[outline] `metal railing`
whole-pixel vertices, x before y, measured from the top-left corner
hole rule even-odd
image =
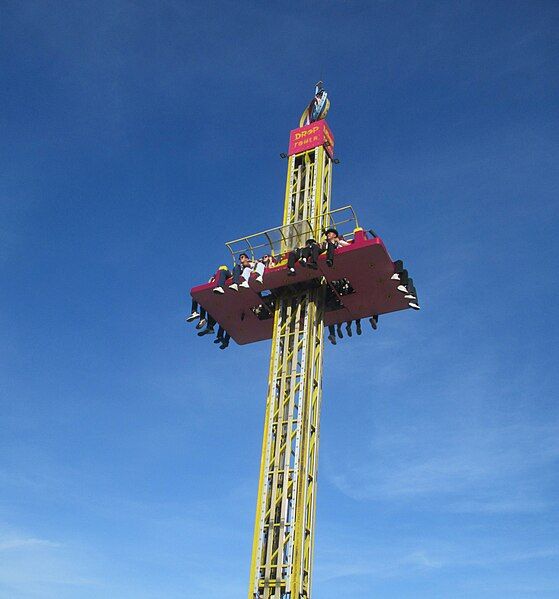
[[[332,227],[337,229],[341,236],[348,241],[353,239],[353,232],[358,226],[357,218],[352,206],[348,205],[328,212],[322,218],[324,225],[324,230],[315,230],[310,219],[299,221],[291,224],[269,229],[225,243],[235,261],[237,261],[240,253],[247,253],[251,259],[258,259],[265,255],[280,256],[284,251],[294,249],[303,245],[307,239],[312,237],[319,242],[323,240],[325,229]]]

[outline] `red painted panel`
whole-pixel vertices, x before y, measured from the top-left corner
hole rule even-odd
[[[325,325],[371,316],[375,314],[383,314],[409,308],[408,303],[403,294],[397,290],[399,282],[390,279],[394,271],[393,263],[381,240],[377,238],[372,240],[367,240],[337,250],[332,269],[327,266],[322,255],[319,260],[319,266],[324,275],[329,282],[342,278],[348,279],[355,292],[341,297],[342,302],[347,311],[343,310],[327,312],[325,316]]]
[[[334,137],[325,120],[320,120],[290,131],[290,135],[288,153],[289,156],[309,150],[324,144],[326,144],[326,148],[331,158],[333,158],[334,148]]]

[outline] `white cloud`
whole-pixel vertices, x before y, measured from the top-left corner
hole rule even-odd
[[[437,497],[444,502],[445,509],[452,511],[479,512],[506,512],[539,511],[545,509],[547,504],[541,469],[559,458],[559,426],[550,425],[533,425],[523,424],[495,427],[480,424],[471,427],[465,426],[451,430],[441,430],[433,426],[408,427],[393,434],[375,435],[360,461],[346,453],[346,458],[333,472],[330,465],[329,479],[341,492],[357,500],[386,500],[415,501]],[[529,484],[535,470],[540,471],[540,487]]]
[[[57,541],[30,535],[3,527],[6,532],[0,533],[0,597],[28,598],[39,597],[46,599],[65,599],[76,595],[76,589],[94,587],[99,583],[90,574],[92,566],[81,547],[68,545]]]
[[[421,536],[421,538],[412,538],[402,535],[389,541],[373,541],[367,539],[357,543],[349,528],[342,532],[329,534],[321,546],[321,560],[317,563],[316,580],[320,585],[340,579],[366,579],[370,582],[396,578],[412,579],[438,576],[440,572],[444,579],[450,571],[456,572],[461,569],[472,573],[479,572],[474,578],[481,583],[492,569],[503,567],[514,567],[521,564],[528,568],[531,563],[551,563],[559,557],[559,547],[546,546],[540,547],[525,544],[524,548],[515,549],[509,546],[509,541],[498,538],[481,537],[472,539],[467,543],[459,543],[435,536]]]
[[[0,551],[5,551],[29,548],[48,547],[56,548],[62,545],[59,543],[43,539],[28,537],[0,537]]]

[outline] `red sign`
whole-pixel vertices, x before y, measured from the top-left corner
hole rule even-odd
[[[288,156],[299,153],[324,145],[327,152],[333,159],[334,151],[334,137],[327,124],[323,119],[293,130],[290,133]]]

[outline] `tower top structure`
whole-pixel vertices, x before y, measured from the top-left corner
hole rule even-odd
[[[322,81],[318,81],[315,87],[315,95],[303,113],[300,120],[299,126],[302,127],[316,121],[323,119],[327,116],[330,106],[330,101]]]

